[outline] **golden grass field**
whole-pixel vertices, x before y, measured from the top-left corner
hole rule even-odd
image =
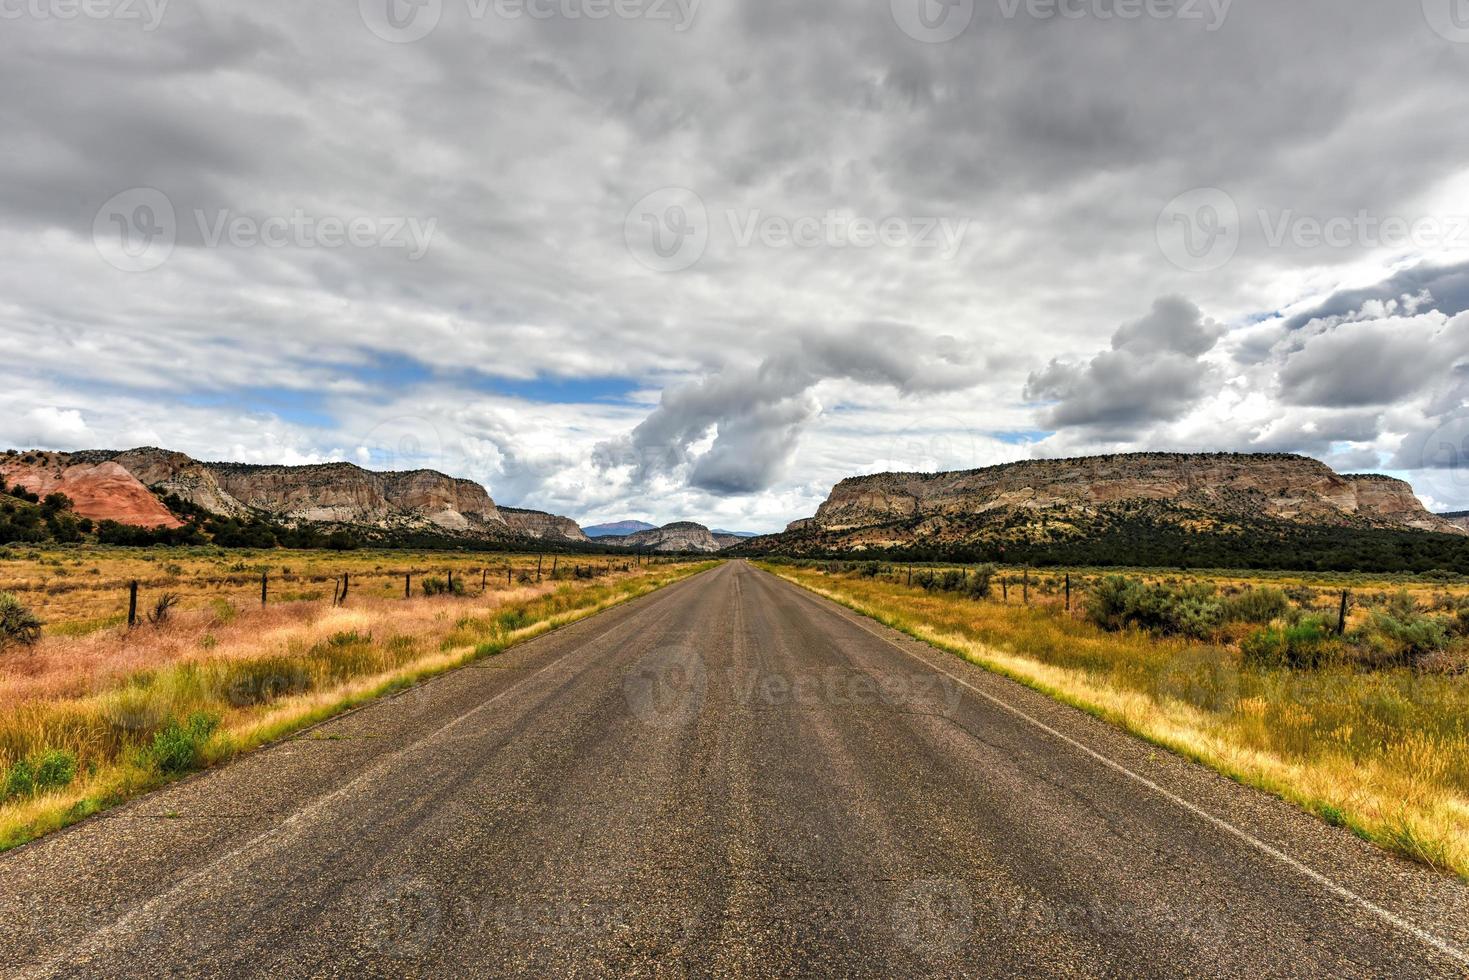
[[[85,548],[9,551],[0,560],[0,592],[11,591],[46,624],[38,644],[0,651],[0,851],[201,767],[213,765],[361,703],[666,585],[709,566],[705,563],[574,557],[546,558],[537,582],[537,556],[392,552],[257,552]],[[467,594],[424,596],[421,581],[431,575],[446,581],[451,568]],[[181,598],[162,623],[151,623],[146,616],[164,592]],[[139,625],[127,629],[127,585],[139,580]],[[332,601],[344,571],[350,578],[349,598],[338,607]],[[269,604],[260,603],[260,572],[268,574]],[[414,572],[412,598],[404,598],[404,574]]]
[[[1339,665],[1310,670],[1259,667],[1245,662],[1227,632],[1207,643],[1134,631],[1108,632],[1090,624],[1080,610],[1084,597],[1077,586],[1093,576],[1073,575],[1073,609],[1065,611],[1058,573],[1031,576],[1030,604],[1022,602],[1020,570],[1002,571],[1011,582],[1007,604],[997,581],[990,599],[976,599],[907,586],[902,568],[882,578],[784,563],[766,563],[768,570],[895,628],[1081,708],[1240,781],[1270,791],[1391,850],[1469,878],[1469,673]],[[1216,583],[1284,584],[1316,589],[1319,609],[1329,612],[1344,587],[1352,590],[1355,621],[1378,595],[1406,585],[1379,578],[1219,575]],[[1413,584],[1411,591],[1424,603],[1432,596],[1464,595],[1465,586]],[[1190,577],[1159,571],[1157,577]]]

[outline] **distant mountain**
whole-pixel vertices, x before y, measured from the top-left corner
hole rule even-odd
[[[711,529],[711,533],[717,536],[721,536],[741,538],[751,538],[759,536],[758,532],[735,531],[720,529]]]
[[[712,553],[744,540],[726,536],[721,539],[715,537],[706,526],[691,522],[675,522],[659,528],[655,527],[625,535],[605,535],[598,539],[598,543],[638,549],[647,551],[679,553],[694,552]]]
[[[656,525],[636,520],[625,520],[617,522],[601,524],[582,528],[583,533],[589,538],[596,538],[612,536],[623,536],[656,529]]]

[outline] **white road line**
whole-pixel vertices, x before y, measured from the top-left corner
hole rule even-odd
[[[841,616],[847,621],[909,657],[948,677],[980,697],[1080,751],[1090,757],[1287,866],[1344,900],[1357,906],[1387,924],[1421,941],[1461,964],[1469,966],[1469,952],[1421,928],[1332,880],[1282,851],[1165,788],[1148,778],[1103,755],[1018,708],[984,691],[962,678],[927,660],[874,629],[861,620]],[[817,594],[778,576],[773,576],[812,597]],[[866,619],[862,614],[833,602],[833,610],[845,610]]]

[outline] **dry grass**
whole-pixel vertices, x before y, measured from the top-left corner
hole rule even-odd
[[[110,626],[84,631],[51,630],[37,646],[0,657],[0,849],[15,845],[153,787],[185,770],[218,762],[420,678],[447,670],[692,574],[708,564],[661,564],[598,577],[505,585],[504,572],[482,595],[403,598],[400,579],[394,598],[368,588],[353,591],[344,607],[333,608],[329,598],[259,606],[258,586],[252,601],[240,605],[226,596],[206,595],[160,625]],[[72,760],[76,776],[53,786],[29,778],[47,760]],[[535,558],[517,557],[517,566],[534,568]],[[289,556],[300,567],[318,556]]]
[[[1071,703],[1241,781],[1271,791],[1392,850],[1469,878],[1469,677],[1420,674],[1403,668],[1371,671],[1342,668],[1306,672],[1246,666],[1234,649],[1132,632],[1107,633],[1062,610],[1054,598],[1039,598],[1030,606],[984,601],[922,591],[879,579],[775,565],[769,570],[914,636]]]
[[[546,575],[556,561],[560,568],[580,564],[621,571],[632,559],[597,556],[538,556],[534,554],[465,553],[367,549],[349,552],[188,548],[130,548],[99,546],[0,546],[0,591],[13,592],[45,622],[48,634],[74,635],[117,625],[126,617],[129,581],[140,582],[140,613],[163,591],[180,594],[184,610],[206,609],[222,599],[243,609],[259,605],[261,574],[268,574],[270,601],[329,601],[343,573],[351,575],[353,594],[402,598],[405,574],[413,573],[413,593],[418,594],[424,575],[445,576],[449,571],[476,592],[482,582],[497,588],[505,585],[507,567],[515,580],[534,573],[539,559]]]

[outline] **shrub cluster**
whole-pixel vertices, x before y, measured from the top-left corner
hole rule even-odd
[[[987,598],[992,592],[992,582],[995,572],[994,567],[985,565],[972,570],[962,569],[946,569],[939,571],[924,569],[913,574],[913,584],[929,592],[939,592],[956,593],[976,599]]]
[[[422,579],[421,586],[422,591],[425,596],[433,596],[449,594],[456,596],[466,596],[466,589],[462,579],[449,580],[443,577],[428,576]]]
[[[35,644],[40,638],[42,625],[38,618],[27,609],[12,592],[0,592],[0,651],[16,646],[27,646]]]
[[[0,803],[33,796],[69,785],[77,773],[77,759],[75,755],[63,750],[48,750],[33,757],[19,760],[0,773]]]
[[[1087,604],[1088,617],[1102,628],[1115,631],[1130,627],[1170,635],[1179,635],[1202,639],[1212,636],[1226,620],[1226,605],[1218,599],[1213,588],[1205,584],[1155,585],[1122,576],[1106,576],[1092,592]]]

